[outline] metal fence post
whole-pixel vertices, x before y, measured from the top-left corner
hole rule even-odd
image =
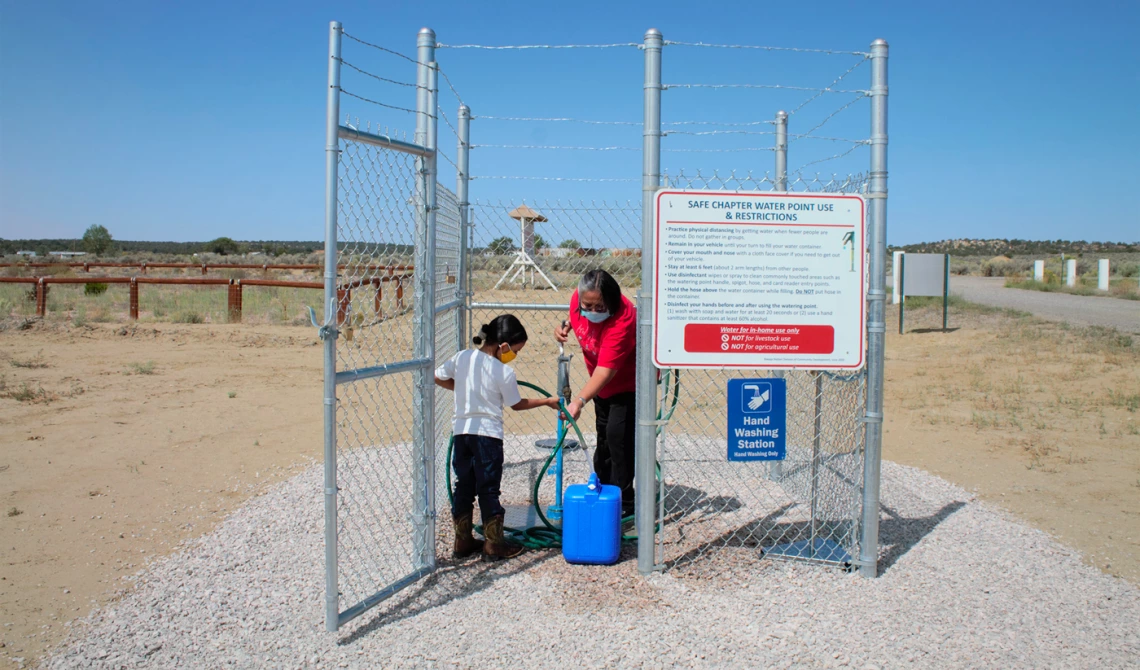
[[[655,531],[657,506],[654,499],[655,492],[657,379],[652,357],[654,230],[654,199],[660,184],[661,109],[662,76],[661,71],[663,39],[661,32],[651,27],[644,36],[644,75],[643,188],[641,282],[637,305],[638,314],[637,357],[637,411],[638,423],[636,436],[635,483],[637,496],[635,514],[638,537],[638,569],[641,574],[649,573],[655,569]]]
[[[776,177],[775,190],[782,192],[787,191],[787,153],[788,145],[787,134],[788,114],[782,110],[776,113],[776,124],[775,169]]]
[[[869,264],[867,356],[868,370],[865,424],[864,480],[862,510],[862,535],[860,541],[860,571],[863,577],[877,577],[879,539],[880,485],[883,407],[885,324],[885,269],[887,210],[887,106],[888,84],[887,69],[888,43],[879,38],[871,44],[871,136],[870,187],[868,195],[869,239],[870,253]]]
[[[461,104],[458,111],[457,148],[457,183],[456,192],[459,210],[460,239],[459,264],[457,275],[459,297],[463,302],[463,306],[458,310],[457,333],[457,351],[465,350],[468,341],[466,323],[470,316],[470,284],[468,275],[469,219],[469,160],[471,111],[467,105]]]
[[[416,371],[416,393],[413,400],[414,421],[413,436],[413,520],[415,536],[413,548],[417,570],[434,566],[434,534],[430,517],[434,512],[434,501],[428,494],[433,484],[430,477],[435,453],[431,448],[434,436],[434,368],[430,363]],[[418,158],[416,162],[417,174],[417,204],[419,208],[416,225],[414,275],[415,289],[414,312],[415,358],[433,361],[434,335],[434,231],[435,181],[434,158]],[[417,35],[417,83],[415,144],[435,150],[434,124],[435,100],[432,89],[435,56],[436,34],[429,28],[422,28]]]
[[[327,631],[336,631],[339,626],[339,609],[337,551],[337,515],[336,422],[336,327],[327,326],[320,331],[324,346],[323,379],[324,479],[326,624]],[[325,253],[324,264],[324,323],[328,324],[337,307],[337,222],[339,143],[338,139],[341,43],[342,25],[334,20],[330,24],[326,129]],[[204,275],[207,267],[203,265],[202,270]]]

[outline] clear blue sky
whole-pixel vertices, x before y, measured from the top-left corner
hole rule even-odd
[[[266,2],[0,2],[0,236],[10,238],[79,237],[89,224],[105,224],[119,240],[204,240],[223,235],[241,239],[318,239],[322,236],[324,124],[328,21],[341,20],[350,34],[413,55],[417,29],[429,24],[443,44],[636,43],[650,26],[674,41],[792,46],[862,51],[878,36],[891,42],[889,241],[893,244],[958,237],[1140,241],[1136,180],[1140,177],[1140,2],[878,2],[745,3],[705,5],[689,2],[396,2],[326,3]],[[638,49],[489,51],[442,49],[437,58],[475,114],[640,121],[642,65]],[[854,57],[670,47],[664,53],[665,83],[756,83],[824,87],[858,60]],[[482,149],[472,153],[473,175],[640,177],[640,153]],[[674,89],[664,92],[663,120],[741,122],[770,119],[777,109],[793,109],[811,94],[799,91]],[[639,147],[640,127],[475,120],[473,143]],[[471,198],[478,201],[640,200],[640,183],[557,183],[476,179]],[[772,168],[770,151],[663,154],[664,168],[763,172]],[[384,77],[413,82],[412,64],[346,40],[344,58]],[[771,136],[667,136],[665,149],[771,147]],[[852,139],[868,137],[866,98],[829,121],[817,134]],[[344,88],[399,106],[414,106],[410,91],[346,72]],[[854,96],[826,93],[791,117],[790,132],[804,132]],[[412,116],[348,100],[341,108],[364,122],[412,131]],[[789,168],[837,153],[851,145],[803,139],[791,145]],[[866,170],[866,147],[808,169],[826,174]],[[870,69],[865,63],[841,82],[844,88],[866,89]],[[441,125],[440,146],[454,158],[454,137]],[[447,93],[441,103],[452,120],[457,102]]]

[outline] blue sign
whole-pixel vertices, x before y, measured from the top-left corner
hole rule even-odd
[[[765,379],[728,379],[727,394],[727,429],[728,442],[727,461],[753,461],[784,460],[786,456],[786,383],[784,379],[775,378]]]

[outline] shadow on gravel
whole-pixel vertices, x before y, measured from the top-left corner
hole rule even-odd
[[[880,547],[887,550],[880,553],[879,570],[880,575],[888,571],[897,561],[941,523],[967,504],[962,501],[955,501],[946,504],[938,511],[930,516],[915,518],[905,518],[886,505],[880,506],[888,518],[880,521]]]
[[[533,549],[514,559],[491,563],[482,562],[478,557],[456,561],[449,558],[440,561],[440,567],[432,574],[396,595],[388,602],[380,606],[369,621],[338,641],[340,646],[353,644],[384,626],[413,617],[457,599],[468,597],[491,586],[497,581],[526,571],[554,557],[562,557],[558,550],[537,551]]]
[[[951,333],[960,330],[960,328],[953,327],[944,329],[940,328],[919,328],[907,331],[907,334],[916,334],[939,333]]]

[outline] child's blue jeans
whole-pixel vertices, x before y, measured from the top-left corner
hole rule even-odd
[[[454,436],[452,464],[456,477],[452,508],[453,518],[460,518],[473,512],[474,502],[478,497],[482,521],[504,514],[504,509],[500,503],[500,490],[504,462],[503,443],[501,439],[478,435],[461,434]]]

